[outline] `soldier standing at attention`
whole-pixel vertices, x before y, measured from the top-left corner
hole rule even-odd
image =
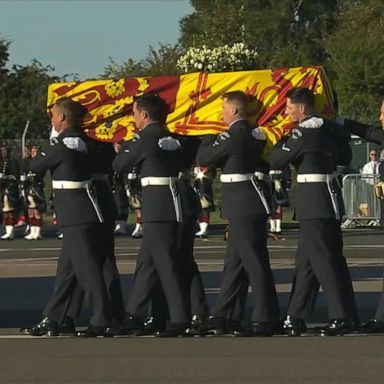
[[[188,323],[186,304],[177,264],[177,235],[178,223],[182,221],[181,203],[177,189],[177,178],[179,173],[181,160],[180,143],[172,137],[164,125],[166,120],[168,107],[162,98],[148,93],[136,99],[133,106],[133,116],[137,127],[140,131],[122,150],[116,157],[113,163],[113,169],[117,172],[127,172],[136,165],[141,177],[141,182],[143,189],[142,198],[143,240],[138,256],[134,282],[126,308],[127,315],[120,332],[127,334],[142,329],[144,319],[147,314],[148,305],[155,282],[159,279],[168,304],[171,322],[170,326],[164,331],[159,332],[156,336],[165,337],[179,336],[184,334]]]
[[[265,134],[259,129],[254,130],[247,118],[248,97],[242,91],[234,91],[223,94],[223,121],[230,126],[228,130],[217,137],[208,136],[204,139],[198,151],[196,161],[197,165],[209,167],[214,166],[222,168],[222,174],[220,178],[222,185],[222,216],[229,220],[229,236],[224,267],[224,275],[218,299],[212,311],[213,315],[208,319],[208,326],[211,332],[216,334],[225,333],[228,316],[238,298],[243,292],[243,282],[247,276],[252,287],[252,301],[253,305],[252,324],[249,334],[256,336],[270,336],[277,330],[279,322],[279,311],[276,292],[267,249],[267,220],[270,210],[267,196],[268,192],[267,184],[262,179],[262,175],[256,172],[261,159],[261,153],[266,141]]]
[[[3,222],[5,229],[5,233],[1,236],[0,240],[13,240],[15,235],[15,228],[20,204],[19,191],[18,185],[20,176],[20,166],[16,159],[11,158],[11,147],[6,144],[1,144],[0,147],[1,154],[0,169],[0,196],[1,198],[0,205],[2,209]]]
[[[100,224],[104,221],[97,202],[93,196],[90,188],[92,175],[92,169],[87,149],[86,140],[79,125],[84,112],[79,104],[69,99],[65,98],[57,101],[51,111],[51,121],[57,136],[50,140],[53,145],[41,152],[30,162],[29,167],[32,172],[38,172],[51,171],[54,194],[54,203],[58,221],[64,235],[62,251],[59,257],[57,274],[53,293],[44,311],[45,318],[34,327],[21,329],[25,333],[37,336],[47,335],[52,337],[58,334],[58,324],[63,318],[62,303],[67,301],[79,284],[88,296],[92,313],[91,324],[85,332],[86,336],[109,336],[109,327],[111,322],[110,303],[106,286],[103,275],[103,267],[105,263],[105,255],[100,254]]]
[[[342,250],[342,237],[340,225],[344,209],[341,192],[337,180],[336,169],[338,164],[342,165],[350,160],[350,150],[347,136],[342,128],[329,121],[313,116],[314,96],[308,88],[294,88],[287,93],[286,113],[292,121],[298,123],[298,127],[293,130],[288,138],[277,143],[273,148],[270,155],[270,164],[272,169],[279,169],[292,162],[297,171],[296,217],[300,225],[295,272],[296,280],[291,296],[284,327],[287,334],[297,336],[306,331],[305,319],[313,285],[316,279],[322,287],[328,303],[329,324],[319,332],[323,335],[335,335],[349,333],[353,327],[351,320],[355,306],[352,283]]]
[[[45,173],[35,173],[29,171],[26,175],[25,198],[28,211],[28,220],[30,233],[23,237],[27,240],[36,240],[41,239],[41,231],[43,220],[42,216],[46,209],[46,203],[44,191],[44,179]],[[29,160],[38,156],[40,149],[38,145],[31,145],[31,157]]]

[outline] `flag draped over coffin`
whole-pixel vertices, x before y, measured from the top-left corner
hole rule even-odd
[[[298,67],[263,70],[217,73],[195,73],[177,76],[128,78],[113,80],[92,80],[88,81],[50,84],[48,90],[48,110],[58,98],[69,97],[85,106],[88,113],[82,125],[89,136],[97,140],[109,142],[132,139],[136,129],[133,119],[132,112],[134,97],[147,93],[155,93],[165,99],[171,111],[167,119],[167,125],[170,131],[184,135],[192,135],[217,134],[227,129],[221,117],[222,93],[230,91],[241,90],[252,97],[249,112],[250,121],[256,126],[262,126],[267,136],[270,147],[292,128],[292,124],[284,114],[286,94],[292,87],[307,87],[315,93],[315,110],[318,115],[329,118],[335,118],[334,100],[330,84],[322,67]]]

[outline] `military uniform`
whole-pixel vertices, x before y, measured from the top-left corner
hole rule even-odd
[[[128,181],[127,182],[127,192],[129,204],[130,208],[135,212],[136,220],[135,227],[133,231],[130,236],[134,238],[142,238],[142,220],[141,216],[142,200],[142,189],[140,177],[136,168],[131,169],[127,176]]]
[[[127,191],[128,181],[126,173],[121,173],[113,172],[113,179],[112,186],[113,196],[117,210],[117,220],[126,222],[128,218],[129,212],[129,203],[127,195]]]
[[[315,276],[323,289],[328,303],[328,313],[330,319],[344,319],[351,318],[354,299],[351,281],[345,260],[342,254],[342,238],[340,223],[344,210],[341,192],[335,171],[338,164],[342,165],[350,160],[350,149],[343,130],[330,121],[315,117],[311,117],[299,124],[297,128],[293,129],[290,137],[277,143],[273,148],[270,155],[271,168],[278,169],[292,162],[297,171],[296,219],[300,222],[300,228],[295,270],[296,281],[287,312],[292,317],[304,320],[308,310],[308,305],[312,292]]]
[[[199,196],[202,209],[199,218],[199,230],[196,234],[197,237],[206,237],[208,233],[208,227],[210,219],[210,213],[215,211],[215,207],[213,190],[212,186],[214,177],[216,176],[216,169],[213,167],[194,167],[194,186]]]
[[[281,226],[283,213],[283,207],[289,206],[289,198],[287,190],[287,186],[290,185],[290,181],[291,175],[289,166],[286,166],[284,170],[270,170],[269,175],[271,180],[272,198],[272,202],[270,222],[270,232],[279,234],[282,230]]]
[[[204,288],[201,276],[193,255],[195,234],[195,227],[197,218],[201,211],[200,199],[193,187],[193,180],[191,168],[195,160],[196,153],[200,140],[190,137],[181,137],[173,135],[180,141],[182,148],[182,169],[177,182],[180,195],[183,219],[178,225],[177,236],[177,250],[178,256],[177,261],[182,278],[183,286],[187,303],[188,314],[192,320],[200,322],[205,320],[208,314],[208,307],[206,301]],[[161,289],[156,288],[153,293],[152,306],[151,315],[160,326],[168,316],[166,302],[163,298],[163,293]]]
[[[20,209],[20,202],[18,185],[20,174],[20,166],[17,160],[8,158],[0,160],[0,195],[1,201],[0,201],[3,219],[3,223],[5,227],[6,233],[0,238],[5,240],[14,238],[14,227],[16,223],[19,207]]]
[[[169,132],[161,125],[157,123],[152,123],[147,126],[129,142],[116,157],[113,163],[113,169],[117,172],[128,172],[133,166],[137,166],[141,176],[143,200],[142,214],[143,224],[143,238],[137,262],[134,282],[126,308],[128,313],[139,318],[144,318],[147,313],[148,305],[154,285],[159,278],[168,303],[172,323],[186,324],[188,320],[185,301],[176,260],[177,254],[177,236],[178,222],[182,221],[181,208],[176,183],[179,171],[180,155],[176,141],[169,136]]]
[[[75,128],[68,128],[61,132],[59,136],[54,139],[54,145],[41,152],[38,156],[31,160],[29,167],[32,172],[43,172],[50,169],[52,177],[52,185],[54,192],[54,204],[58,221],[64,235],[63,246],[59,259],[56,280],[53,294],[43,313],[52,321],[61,321],[63,316],[62,305],[73,294],[78,282],[89,298],[92,311],[91,324],[96,327],[104,327],[110,325],[110,303],[102,271],[105,260],[105,255],[101,255],[99,251],[101,245],[99,235],[100,225],[104,220],[90,187],[92,174],[83,135]]]
[[[214,138],[210,137],[204,139],[198,151],[196,161],[199,166],[214,166],[222,168],[221,180],[222,184],[222,217],[229,219],[229,234],[227,253],[224,264],[224,275],[218,299],[212,311],[214,316],[220,318],[228,316],[228,311],[232,309],[243,288],[242,279],[245,270],[252,288],[252,297],[253,307],[252,320],[256,323],[271,323],[278,320],[279,312],[277,299],[273,277],[270,266],[267,245],[267,218],[270,212],[270,196],[267,183],[262,180],[263,174],[255,173],[261,158],[261,153],[266,140],[255,140],[258,134],[246,120],[238,120],[231,125],[228,131]]]
[[[125,313],[120,278],[116,263],[114,248],[115,244],[114,229],[114,225],[117,215],[117,211],[112,192],[110,178],[111,180],[112,171],[111,167],[115,154],[111,144],[98,142],[91,140],[87,140],[88,153],[90,154],[90,164],[92,171],[92,185],[99,204],[104,221],[100,224],[99,229],[94,235],[100,239],[100,246],[98,250],[100,253],[100,259],[106,259],[103,268],[103,273],[109,296],[111,303],[111,314],[114,320],[119,324],[123,319]],[[83,300],[84,292],[78,283],[75,291],[67,304],[63,308],[63,318],[68,317],[75,320],[79,314]]]
[[[40,212],[46,212],[46,203],[44,191],[44,179],[45,173],[43,172],[38,173],[29,171],[25,173],[24,177],[21,176],[21,180],[25,178],[23,189],[24,189],[26,207],[29,209],[36,209]]]

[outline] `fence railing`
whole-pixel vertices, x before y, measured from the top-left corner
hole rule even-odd
[[[362,225],[367,226],[379,226],[381,218],[381,200],[375,197],[374,186],[379,180],[379,174],[349,174],[343,177],[343,196],[346,212],[343,220],[342,227],[345,228]]]

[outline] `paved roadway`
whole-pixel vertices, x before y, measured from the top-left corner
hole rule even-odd
[[[85,340],[66,338],[49,339],[24,337],[18,334],[17,327],[38,320],[51,289],[61,242],[53,238],[32,242],[18,240],[11,242],[0,242],[0,356],[0,383],[214,383],[382,383],[384,372],[384,336],[349,336],[330,338],[311,337],[291,338],[285,337],[240,339],[231,337],[187,339],[124,338]],[[345,254],[351,269],[359,307],[363,320],[372,316],[382,287],[381,281],[384,232],[375,230],[345,232]],[[195,256],[202,272],[207,295],[210,303],[214,301],[220,285],[222,262],[225,246],[220,233],[216,233],[207,240],[197,240],[195,250]],[[297,235],[296,231],[288,231],[285,241],[269,241],[270,254],[282,311],[286,306],[289,291]],[[117,237],[116,252],[125,292],[129,290],[135,263],[135,257],[141,241]],[[324,297],[320,297],[312,322],[326,322]]]

